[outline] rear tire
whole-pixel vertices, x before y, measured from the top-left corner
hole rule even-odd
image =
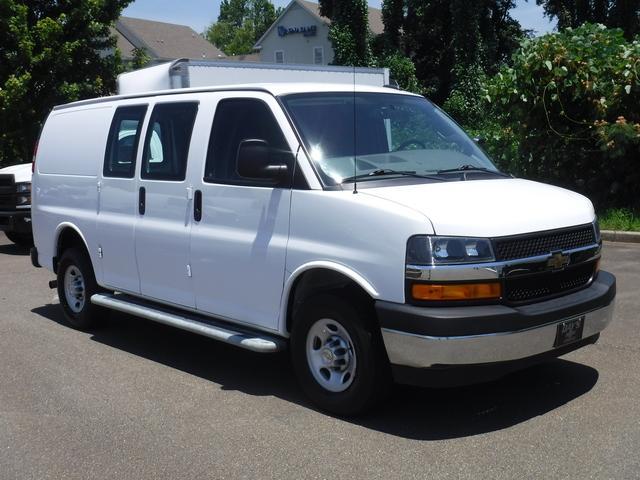
[[[10,241],[17,245],[21,247],[30,247],[34,245],[33,239],[33,235],[29,233],[25,233],[5,232],[5,234]]]
[[[379,331],[367,321],[367,316],[373,313],[336,295],[322,294],[309,299],[295,312],[291,341],[291,353],[293,366],[302,389],[319,408],[338,415],[349,416],[366,412],[387,396],[391,383],[390,368]]]
[[[89,330],[99,325],[105,313],[103,309],[91,303],[91,296],[101,291],[97,284],[91,262],[87,254],[76,248],[70,248],[63,253],[57,268],[57,286],[59,299],[68,323],[74,328],[81,330]]]

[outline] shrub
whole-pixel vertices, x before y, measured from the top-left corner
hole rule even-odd
[[[511,66],[502,68],[500,72],[486,83],[486,97],[492,112],[491,118],[500,128],[491,128],[498,136],[513,137],[517,145],[516,158],[509,161],[519,175],[550,182],[579,191],[591,197],[600,209],[620,206],[637,207],[640,203],[637,191],[640,180],[640,41],[627,42],[620,29],[608,29],[601,25],[586,24],[578,28],[523,41],[520,50],[514,54]]]

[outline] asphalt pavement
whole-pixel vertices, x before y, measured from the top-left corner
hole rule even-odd
[[[0,479],[118,479],[283,478],[302,479],[515,478],[640,479],[640,244],[605,243],[602,267],[618,277],[617,309],[613,323],[596,344],[489,384],[442,390],[396,386],[391,399],[377,411],[362,418],[343,420],[317,411],[298,389],[286,353],[262,356],[164,326],[114,313],[104,328],[88,334],[66,326],[54,291],[46,286],[53,274],[31,266],[28,253],[14,246],[0,233]]]

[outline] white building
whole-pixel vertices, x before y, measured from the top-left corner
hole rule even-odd
[[[254,47],[259,53],[260,62],[276,63],[329,65],[333,60],[334,54],[331,43],[328,39],[330,20],[320,15],[320,6],[316,3],[303,0],[292,0],[279,17],[256,43]],[[368,12],[369,28],[374,35],[383,33],[382,15],[380,10],[369,7]]]

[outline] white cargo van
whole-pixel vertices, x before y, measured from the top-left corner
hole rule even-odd
[[[601,240],[591,201],[576,193],[502,174],[453,121],[423,97],[383,87],[304,82],[169,90],[84,101],[54,108],[42,129],[33,182],[34,262],[56,273],[60,302],[72,327],[92,328],[105,310],[117,310],[181,328],[258,352],[274,352],[288,347],[302,389],[322,408],[340,414],[358,413],[382,398],[392,379],[404,383],[438,385],[480,381],[594,343],[613,317],[615,277],[599,269]]]

